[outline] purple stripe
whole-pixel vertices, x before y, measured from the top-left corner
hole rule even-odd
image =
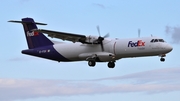
[[[57,61],[61,62],[59,61],[71,61],[67,59],[55,50],[53,46],[51,45],[52,46],[47,46],[45,47],[32,49],[24,50],[23,49],[22,53],[25,54],[34,56],[48,59]]]

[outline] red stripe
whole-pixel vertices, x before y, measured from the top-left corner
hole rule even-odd
[[[40,34],[38,32],[34,32],[34,36],[36,36]]]

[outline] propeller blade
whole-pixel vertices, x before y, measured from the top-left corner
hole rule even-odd
[[[99,26],[97,26],[97,30],[99,35],[98,39],[93,42],[95,43],[96,42],[100,44],[101,46],[102,51],[104,51],[104,47],[103,42],[104,38],[105,38],[109,37],[109,33],[108,33],[103,37],[101,37],[100,30]]]
[[[99,26],[97,26],[97,30],[100,37],[101,35],[100,34],[100,30]]]
[[[103,41],[102,43],[101,41],[101,48],[103,52],[104,50]]]
[[[108,32],[103,38],[106,38],[110,36]]]

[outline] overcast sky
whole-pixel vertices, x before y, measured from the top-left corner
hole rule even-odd
[[[180,29],[180,0],[132,0],[128,1],[122,0],[65,0],[3,0],[0,7],[1,16],[0,25],[1,31],[0,44],[1,48],[0,59],[0,101],[79,101],[126,101],[130,101],[134,100],[139,101],[180,101],[180,65],[179,61]],[[116,62],[116,67],[113,69],[109,69],[106,63],[97,63],[94,68],[88,66],[87,62],[60,63],[53,61],[34,57],[21,54],[21,50],[27,49],[27,45],[23,29],[21,24],[8,23],[7,20],[19,20],[26,17],[30,17],[39,22],[47,23],[47,26],[37,26],[40,28],[74,33],[78,33],[86,35],[99,35],[95,26],[100,25],[101,34],[104,35],[109,32],[111,38],[129,38],[138,37],[138,29],[141,28],[141,36],[149,36],[151,35],[160,37],[173,46],[173,51],[166,56],[166,61],[163,63],[159,61],[160,57],[156,56],[154,57],[132,58],[122,59]],[[53,39],[57,41],[61,41],[63,40]]]

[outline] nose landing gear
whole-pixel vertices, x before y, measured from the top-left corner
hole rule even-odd
[[[165,58],[161,57],[160,60],[162,62],[166,61],[165,60]]]
[[[166,54],[162,54],[160,60],[162,62],[166,61],[165,60],[165,58],[163,58],[167,55]]]

